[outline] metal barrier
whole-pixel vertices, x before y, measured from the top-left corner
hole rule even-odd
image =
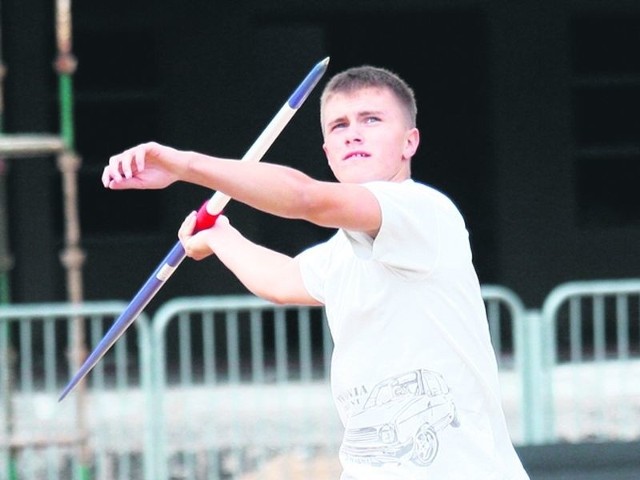
[[[86,392],[57,404],[59,390],[73,372],[66,359],[74,319],[83,318],[87,323],[87,343],[95,347],[110,324],[127,305],[121,302],[88,302],[84,304],[15,305],[0,307],[0,475],[14,467],[14,479],[76,479],[82,429],[89,444],[92,479],[192,480],[338,477],[337,452],[343,431],[334,408],[328,380],[333,345],[322,308],[277,306],[252,296],[180,298],[167,302],[154,314],[152,329],[143,315],[88,376]],[[499,286],[483,286],[482,290],[498,364],[505,412],[515,444],[522,445],[570,441],[639,439],[640,435],[640,386],[635,380],[640,372],[640,280],[572,283],[559,286],[548,296],[541,311],[527,310],[513,291]]]
[[[531,367],[525,354],[530,348],[525,324],[526,313],[524,305],[519,297],[511,290],[502,286],[490,285],[482,285],[482,295],[485,305],[491,339],[498,363],[503,407],[513,441],[519,444],[531,442],[533,426],[530,421],[536,406],[531,397]]]
[[[244,478],[272,468],[286,455],[290,459],[286,463],[290,469],[293,457],[316,458],[326,453],[327,458],[337,458],[337,449],[341,436],[341,428],[327,382],[332,345],[322,308],[279,307],[257,298],[246,296],[184,298],[167,302],[154,316],[153,328],[156,389],[153,418],[158,420],[153,429],[158,442],[155,451],[156,479]],[[286,473],[278,472],[279,478],[286,478]]]
[[[0,385],[2,389],[0,399],[0,477],[21,479],[70,479],[79,477],[79,451],[88,441],[93,478],[106,480],[139,478],[154,479],[141,473],[150,468],[145,452],[150,451],[151,437],[146,426],[149,422],[144,406],[150,402],[146,395],[152,394],[150,371],[149,331],[147,317],[141,317],[134,329],[123,338],[93,371],[85,388],[72,399],[58,403],[60,390],[73,372],[67,360],[68,350],[72,342],[72,322],[83,319],[87,327],[88,345],[96,345],[109,325],[127,305],[121,302],[88,302],[79,305],[67,304],[13,305],[0,307]]]
[[[156,386],[154,411],[156,445],[155,478],[213,479],[224,478],[287,478],[318,478],[318,469],[333,470],[333,476],[338,476],[337,452],[342,432],[327,384],[332,343],[321,308],[279,307],[251,296],[177,298],[165,304],[156,314],[153,321],[153,345]],[[519,366],[523,362],[517,355],[517,343],[522,341],[520,318],[525,311],[518,297],[507,288],[486,285],[483,291],[498,359],[511,391],[509,406],[513,417],[520,419],[521,389]],[[307,473],[296,476],[291,472],[303,469]]]
[[[628,440],[640,437],[640,313],[640,279],[630,280],[575,282],[560,285],[551,292],[544,303],[542,313],[546,350],[544,356],[545,368],[549,373],[551,389],[546,399],[546,441],[581,441]]]

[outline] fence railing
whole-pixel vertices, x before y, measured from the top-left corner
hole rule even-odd
[[[151,322],[143,315],[91,372],[84,392],[57,404],[58,393],[73,372],[67,361],[72,322],[80,316],[87,323],[86,343],[93,348],[127,304],[120,302],[90,302],[80,305],[57,304],[0,306],[0,479],[10,470],[14,480],[74,478],[81,441],[89,442],[93,478],[100,480],[125,479],[165,480],[190,479],[312,478],[337,476],[337,452],[343,431],[334,408],[328,381],[333,346],[322,308],[279,307],[251,296],[177,298],[160,307]],[[527,310],[515,292],[500,286],[483,286],[482,291],[499,368],[504,408],[514,441],[519,445],[588,440],[627,440],[640,438],[640,390],[635,380],[640,372],[640,280],[570,283],[553,289],[540,310]]]
[[[544,402],[547,413],[544,426],[547,440],[577,441],[586,440],[626,440],[640,438],[640,319],[640,280],[616,280],[608,281],[567,283],[558,287],[551,292],[544,303],[542,311],[545,347],[543,368],[548,372],[549,385],[553,386],[553,390],[548,390]]]
[[[64,479],[77,478],[83,445],[92,453],[89,460],[96,478],[119,479],[143,478],[142,472],[151,469],[145,453],[151,449],[151,433],[146,427],[150,420],[144,406],[151,402],[147,396],[153,393],[150,375],[150,340],[147,317],[142,315],[137,324],[93,371],[86,385],[72,401],[57,403],[61,388],[74,372],[68,359],[74,335],[73,321],[83,320],[87,328],[85,343],[93,348],[98,343],[104,332],[127,305],[122,302],[93,302],[79,305],[63,304],[0,306],[0,474],[0,478],[17,479]]]

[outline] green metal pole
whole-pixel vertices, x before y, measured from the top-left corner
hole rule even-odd
[[[58,77],[58,82],[60,125],[60,134],[65,146],[65,152],[58,157],[58,165],[63,177],[65,221],[65,249],[62,255],[62,262],[66,268],[68,297],[71,303],[80,303],[83,299],[81,271],[84,256],[79,246],[80,240],[80,230],[77,206],[77,171],[81,162],[75,151],[75,142],[73,92],[73,74],[76,69],[76,60],[72,53],[72,39],[71,0],[56,0],[56,27],[57,55],[55,66]],[[76,391],[76,425],[79,438],[77,468],[74,475],[77,480],[91,480],[91,473],[86,408],[86,388],[84,384]],[[82,364],[86,355],[86,348],[84,344],[85,331],[84,318],[76,317],[73,321],[73,345],[71,345],[71,357],[76,369]]]
[[[6,215],[6,181],[5,174],[7,163],[4,158],[0,158],[0,304],[8,304],[10,300],[10,283],[11,257],[8,246],[8,238],[7,231],[8,219]],[[12,404],[14,355],[11,344],[9,323],[3,321],[1,336],[3,340],[1,347],[0,366],[3,370],[0,374],[2,381],[1,389],[4,397],[3,404],[6,425],[5,432],[10,442],[13,431],[13,411]],[[18,480],[17,451],[10,445],[8,455],[8,472],[7,476],[8,480]]]
[[[59,73],[58,87],[60,107],[60,133],[66,148],[72,151],[75,149],[74,108],[73,95],[73,78],[72,73]]]
[[[6,178],[7,164],[6,159],[0,157],[0,304],[8,304],[10,300],[10,272],[12,262],[8,244],[8,219],[6,213]],[[7,340],[2,351],[4,358],[0,357],[4,371],[2,373],[3,385],[0,386],[4,392],[5,398],[3,407],[5,416],[6,426],[5,432],[10,440],[13,430],[13,414],[12,401],[13,379],[13,355],[10,338],[10,329],[8,323],[2,323],[2,337]],[[2,56],[2,34],[0,21],[0,135],[4,132],[4,81],[6,73],[6,68]],[[7,462],[7,480],[18,480],[17,454],[14,448],[10,445]]]

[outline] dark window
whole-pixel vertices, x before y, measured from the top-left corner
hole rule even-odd
[[[582,226],[626,226],[640,223],[640,191],[637,186],[640,170],[640,56],[637,51],[640,44],[640,16],[614,16],[590,15],[576,17],[571,24],[573,83],[573,112],[574,154],[576,169],[576,190],[577,221]]]

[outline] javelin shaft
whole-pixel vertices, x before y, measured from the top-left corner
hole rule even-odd
[[[185,252],[180,242],[177,242],[134,297],[127,307],[114,323],[67,385],[60,396],[59,401],[63,400],[73,389],[90,371],[140,314],[178,267],[185,257]],[[327,69],[329,58],[326,58],[314,66],[242,158],[241,161],[258,162],[264,155],[317,84]],[[231,198],[220,192],[216,192],[209,200],[202,205],[197,214],[195,231],[199,231],[213,226],[217,218]]]

